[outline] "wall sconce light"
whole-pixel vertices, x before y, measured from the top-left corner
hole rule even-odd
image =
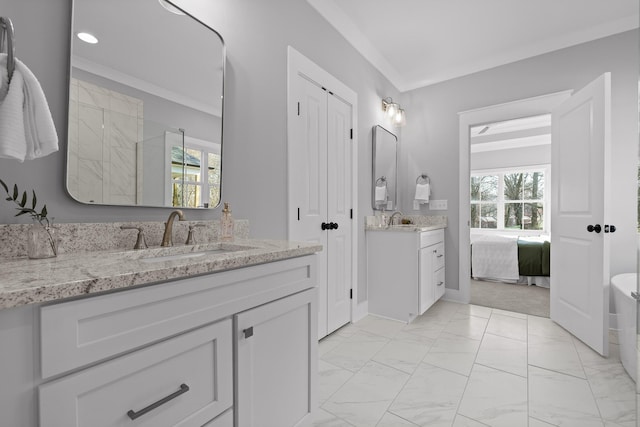
[[[390,118],[393,124],[397,126],[402,126],[406,124],[406,117],[405,112],[398,103],[393,102],[391,96],[386,98],[382,99],[382,108],[388,118]]]

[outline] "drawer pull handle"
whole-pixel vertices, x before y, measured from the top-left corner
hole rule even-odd
[[[443,283],[442,281],[438,283],[437,286],[442,286],[444,282]]]
[[[440,258],[444,256],[445,255],[441,254],[436,257],[439,258]]]
[[[132,421],[147,413],[170,401],[175,398],[189,391],[189,386],[184,383],[180,385],[180,390],[177,391],[171,394],[144,408],[137,412],[133,410],[128,410],[127,414]]]
[[[249,328],[243,330],[245,340],[253,336],[253,327],[249,327]]]

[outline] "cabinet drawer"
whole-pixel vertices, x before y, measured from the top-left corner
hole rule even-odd
[[[40,386],[40,427],[71,427],[144,426],[201,426],[230,408],[233,400],[232,321],[227,319],[87,369]]]
[[[433,246],[433,249],[434,269],[438,269],[444,267],[445,263],[445,259],[444,242],[441,242]]]
[[[420,246],[421,248],[442,242],[444,242],[444,232],[443,228],[438,230],[428,231],[420,233]]]
[[[132,351],[245,310],[311,287],[315,285],[315,255],[216,273],[65,302],[43,306],[40,312],[41,336],[41,371],[44,379]]]
[[[436,271],[434,275],[435,279],[435,299],[436,301],[444,295],[445,291],[445,268],[443,267]]]

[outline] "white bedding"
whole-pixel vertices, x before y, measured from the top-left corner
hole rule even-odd
[[[472,274],[474,278],[512,282],[518,282],[519,276],[517,236],[489,236],[485,235],[474,240],[472,248]]]

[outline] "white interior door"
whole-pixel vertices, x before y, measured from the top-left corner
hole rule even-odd
[[[288,166],[288,239],[295,241],[317,242],[323,245],[323,251],[318,254],[318,337],[322,338],[351,320],[357,299],[357,290],[351,285],[357,283],[357,271],[353,260],[357,259],[357,213],[352,201],[357,200],[356,176],[357,164],[357,136],[354,131],[357,119],[357,94],[293,48],[288,47],[288,99],[287,108]],[[365,315],[357,311],[358,319]]]
[[[299,113],[294,122],[296,137],[289,141],[289,161],[290,199],[295,200],[294,213],[297,219],[290,222],[290,240],[318,243],[324,247],[318,255],[318,337],[327,336],[327,274],[328,232],[322,230],[321,224],[327,220],[327,93],[321,87],[299,75],[296,80],[299,103]]]
[[[609,265],[608,211],[609,202],[610,126],[610,74],[606,73],[575,94],[552,112],[552,198],[551,227],[553,235],[551,258],[550,314],[552,319],[605,357],[608,351]]]
[[[352,175],[351,167],[352,163],[351,125],[351,106],[333,94],[328,94],[328,100],[327,183],[328,194],[327,201],[327,221],[336,224],[337,228],[327,230],[327,255],[328,259],[327,288],[327,333],[331,333],[350,321],[350,300],[352,261],[351,257],[352,231],[351,209],[352,205],[351,183]]]

